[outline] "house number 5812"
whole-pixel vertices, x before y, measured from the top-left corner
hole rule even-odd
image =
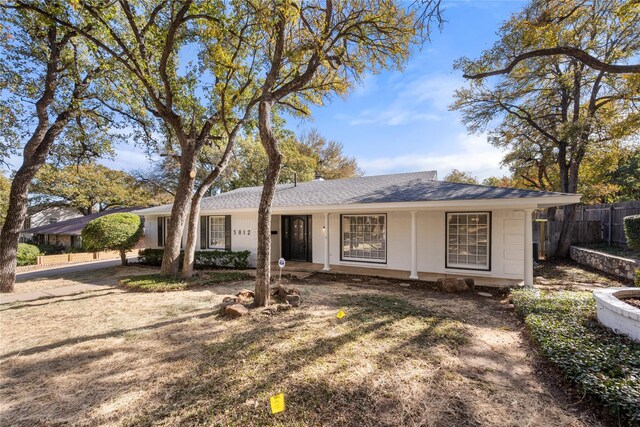
[[[251,230],[249,229],[235,229],[237,230],[233,230],[233,234],[236,235],[249,235],[251,234]]]

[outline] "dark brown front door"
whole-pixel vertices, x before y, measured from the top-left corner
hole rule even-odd
[[[288,260],[307,261],[311,261],[310,226],[311,220],[310,216],[303,215],[301,216],[283,216],[282,223],[283,229],[282,242],[282,246],[283,257]]]

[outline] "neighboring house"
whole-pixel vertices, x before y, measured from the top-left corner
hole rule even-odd
[[[25,230],[21,233],[21,238],[25,235],[29,235],[31,240],[37,244],[47,244],[64,246],[65,248],[74,247],[78,248],[82,247],[81,232],[85,225],[93,219],[109,214],[116,213],[131,212],[138,208],[117,208],[84,216],[81,216],[62,221],[58,221]]]
[[[36,211],[37,212],[28,215],[25,221],[23,228],[25,230],[59,222],[74,218],[81,217],[82,215],[77,209],[64,206],[58,207],[51,207]],[[21,241],[31,240],[32,236],[31,233],[27,233],[24,231],[21,234]]]
[[[436,172],[430,171],[300,183],[278,185],[273,202],[271,258],[319,263],[326,272],[334,266],[352,266],[406,271],[406,278],[430,279],[445,275],[500,279],[504,282],[522,281],[531,285],[533,278],[531,213],[534,209],[578,203],[580,195],[442,182],[436,180]],[[197,246],[201,249],[251,250],[254,264],[257,247],[257,213],[262,187],[239,189],[203,199],[201,205],[200,230]],[[163,247],[171,204],[135,211],[145,218],[145,248]]]

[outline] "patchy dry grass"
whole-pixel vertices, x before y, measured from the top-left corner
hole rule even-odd
[[[200,289],[166,293],[142,293],[113,290],[6,307],[0,313],[4,330],[0,340],[2,350],[0,370],[0,424],[13,425],[133,425],[306,426],[329,425],[362,426],[498,426],[601,425],[587,413],[580,413],[537,379],[513,313],[497,300],[467,295],[444,295],[428,289],[408,289],[392,284],[372,285],[329,282],[320,275],[294,282],[303,297],[302,307],[270,317],[253,310],[250,316],[234,320],[218,318],[216,307],[224,296],[252,283],[222,283]],[[268,409],[269,396],[285,393],[286,411],[272,416]],[[347,313],[343,319],[335,318],[341,308]]]
[[[627,281],[619,277],[613,276],[592,268],[580,265],[570,260],[551,260],[547,261],[541,261],[537,263],[534,269],[534,285],[551,289],[574,290],[588,290],[596,288],[609,287],[628,286],[631,281]]]
[[[250,280],[253,276],[251,274],[240,272],[211,272],[205,273],[199,272],[189,279],[182,279],[163,276],[159,274],[150,274],[127,277],[120,279],[118,283],[127,289],[135,291],[150,292],[157,292],[178,291],[209,286],[220,283],[229,282],[234,282]]]

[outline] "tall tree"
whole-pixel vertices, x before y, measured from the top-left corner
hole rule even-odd
[[[253,76],[263,64],[254,60],[256,51],[249,48],[255,41],[252,35],[256,24],[248,21],[247,16],[234,13],[241,7],[219,0],[120,0],[112,2],[72,2],[53,6],[41,1],[13,0],[18,4],[44,15],[81,35],[99,51],[116,61],[119,66],[118,85],[121,96],[111,101],[110,106],[134,122],[145,126],[155,120],[155,128],[165,135],[164,154],[174,157],[180,165],[175,198],[167,231],[161,273],[167,275],[178,275],[181,237],[187,220],[192,226],[197,218],[197,201],[226,166],[231,150],[229,145],[250,115],[255,102],[250,98]],[[221,142],[222,157],[209,177],[195,189],[198,161],[204,147],[215,145],[216,141]],[[187,52],[198,57],[198,61],[190,61]],[[63,19],[60,15],[61,8],[68,12]],[[154,132],[146,131],[147,139]]]
[[[0,78],[5,90],[0,102],[2,113],[11,108],[14,112],[1,120],[14,131],[1,130],[0,135],[3,147],[12,146],[13,142],[6,139],[17,135],[26,139],[23,150],[22,163],[13,176],[8,202],[8,213],[0,234],[0,292],[12,292],[15,279],[16,256],[19,236],[27,211],[28,193],[31,180],[46,161],[47,157],[57,141],[75,141],[89,148],[92,140],[78,140],[84,129],[96,130],[105,125],[103,116],[96,105],[87,101],[94,97],[94,80],[109,67],[95,58],[77,38],[77,33],[24,8],[5,3],[0,8],[2,15],[0,26],[0,55],[3,59]],[[91,147],[87,152],[94,154],[102,150]],[[98,125],[90,124],[97,119]]]
[[[292,132],[285,130],[276,130],[280,150],[283,156],[283,168],[278,182],[310,181],[317,177],[328,179],[350,178],[362,175],[355,158],[343,155],[341,143],[326,140],[318,131],[314,130],[297,138]],[[251,186],[263,185],[268,165],[268,158],[264,149],[255,135],[248,135],[239,141],[234,154],[233,171],[226,180],[225,190]]]
[[[475,70],[465,73],[464,77],[471,79],[480,79],[492,76],[508,74],[514,70],[519,64],[528,60],[537,58],[558,57],[573,59],[594,70],[610,74],[640,74],[640,63],[627,64],[631,58],[609,58],[600,56],[601,52],[594,49],[594,45],[572,44],[571,40],[563,39],[547,38],[544,43],[536,43],[530,46],[526,46],[523,50],[508,53],[501,63],[497,63],[487,71]],[[539,32],[553,30],[564,21],[573,19],[578,15],[588,13],[598,7],[597,3],[605,4],[607,0],[576,1],[572,2],[566,7],[558,7],[558,0],[546,0],[547,5],[543,13],[537,15],[536,20],[530,23],[537,27]],[[624,26],[633,25],[638,26],[637,15],[640,4],[640,0],[632,0],[619,2],[609,9],[611,13],[615,15],[615,19]]]
[[[419,30],[414,14],[398,2],[377,0],[348,0],[337,2],[327,0],[296,3],[292,1],[247,2],[246,11],[259,26],[262,41],[258,48],[259,57],[264,66],[264,76],[259,90],[258,125],[260,140],[269,160],[258,212],[258,245],[255,299],[256,306],[269,305],[271,215],[271,206],[284,158],[272,125],[274,108],[285,108],[307,116],[309,103],[321,103],[331,94],[347,92],[352,82],[368,70],[375,71],[387,66],[400,66],[408,57],[411,44]]]
[[[474,176],[471,172],[465,171],[461,171],[457,169],[453,169],[449,174],[444,177],[443,181],[448,182],[460,183],[473,184],[479,184],[478,178]]]
[[[463,112],[463,121],[472,132],[484,131],[499,117],[500,123],[488,131],[491,144],[510,150],[507,160],[543,167],[537,183],[542,188],[576,194],[580,185],[580,171],[586,156],[592,151],[617,142],[636,132],[639,127],[637,102],[640,92],[640,79],[594,70],[574,58],[553,57],[529,58],[515,70],[495,84],[486,84],[481,80],[473,81],[469,88],[457,90],[454,108]],[[625,2],[612,0],[591,3],[537,0],[504,24],[500,32],[500,39],[492,49],[485,51],[480,59],[473,61],[463,58],[457,65],[470,75],[493,67],[502,61],[505,54],[524,51],[545,44],[550,37],[559,43],[592,49],[602,59],[610,62],[632,57],[640,52],[640,34],[637,30],[640,11],[622,21],[615,13]],[[558,242],[557,256],[567,257],[575,214],[575,205],[564,207],[564,222]],[[550,13],[564,13],[567,17],[553,25],[540,28],[534,24]],[[557,183],[549,176],[548,159],[553,159],[557,172]]]
[[[49,165],[44,167],[37,173],[32,185],[30,198],[32,202],[39,205],[63,202],[67,205],[77,209],[84,215],[88,215],[96,211],[102,211],[116,207],[143,207],[165,203],[170,203],[171,198],[163,194],[159,194],[142,182],[137,181],[134,177],[124,171],[114,170],[99,164],[92,163],[79,165],[71,165],[60,169]]]

